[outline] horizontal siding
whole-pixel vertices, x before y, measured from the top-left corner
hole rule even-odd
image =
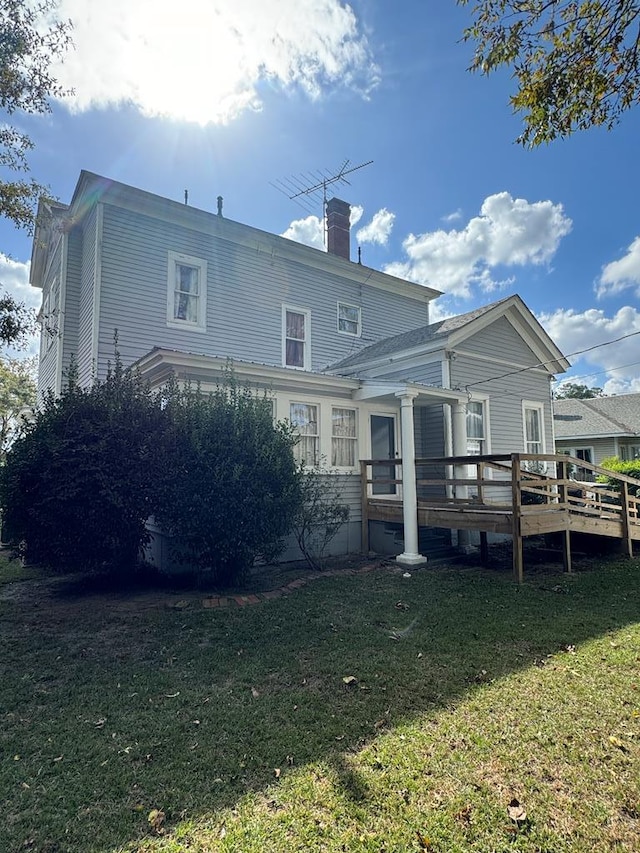
[[[319,370],[377,340],[426,323],[428,306],[415,299],[383,292],[366,284],[367,272],[363,266],[361,283],[271,254],[258,245],[252,248],[105,204],[103,230],[99,350],[101,371],[113,351],[113,330],[118,329],[120,350],[125,364],[135,360],[156,346],[277,365],[282,361],[282,303],[311,311],[311,337],[312,369]],[[207,261],[207,333],[166,327],[167,273],[169,250]],[[337,332],[337,304],[338,300],[362,307],[362,337],[353,338]]]
[[[491,359],[497,356],[505,363],[526,366],[534,366],[539,360],[510,322],[505,317],[501,317],[459,345],[461,350]],[[506,372],[507,368],[499,372]]]
[[[90,384],[94,371],[92,356],[93,312],[95,263],[96,231],[96,208],[94,208],[84,225],[82,244],[80,291],[78,327],[78,345],[77,356],[79,371],[79,380],[82,385]]]
[[[40,338],[40,348],[38,382],[38,392],[40,400],[47,389],[55,390],[57,361],[57,341],[55,337],[56,330],[59,326],[59,305],[50,304],[49,316],[42,315],[43,327]],[[43,283],[42,294],[42,303],[43,307],[56,277],[60,280],[60,276],[62,252],[62,240],[58,240],[53,254],[48,265]]]
[[[593,449],[593,464],[600,465],[603,459],[609,457],[618,455],[615,440],[612,438],[592,439],[584,439],[579,441],[563,440],[556,440],[556,447],[559,452],[569,449],[583,448],[590,447]]]
[[[523,401],[541,402],[544,406],[545,450],[549,453],[554,453],[550,383],[546,374],[532,370],[504,376],[513,369],[512,365],[534,365],[539,361],[531,350],[509,322],[503,317],[462,343],[459,348],[466,353],[477,353],[481,358],[459,353],[451,361],[451,384],[453,388],[467,389],[473,394],[489,397],[489,430],[491,453],[523,452],[524,446]],[[500,360],[492,361],[497,356]]]
[[[68,235],[67,262],[67,273],[65,287],[64,311],[62,320],[63,324],[63,344],[62,361],[63,381],[68,372],[72,357],[77,359],[78,353],[78,339],[80,300],[82,275],[82,230],[77,227],[71,230]]]

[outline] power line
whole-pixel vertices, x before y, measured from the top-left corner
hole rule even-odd
[[[516,375],[535,369],[553,364],[558,360],[556,358],[545,362],[540,362],[536,364],[501,374],[485,380],[481,380],[467,384],[465,390],[475,386],[495,381],[511,376]],[[622,341],[640,334],[640,330],[637,330],[606,342],[591,346],[568,354],[564,358],[568,358],[586,353],[602,347],[607,346]]]

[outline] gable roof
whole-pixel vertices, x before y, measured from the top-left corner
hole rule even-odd
[[[562,399],[554,401],[554,424],[556,439],[582,439],[613,436],[624,437],[640,435],[640,393],[588,399]]]
[[[564,372],[570,365],[520,297],[516,294],[462,314],[381,340],[332,365],[328,369],[338,373],[351,373],[354,368],[366,366],[386,357],[414,354],[420,350],[429,351],[453,347],[501,317],[506,317],[518,331],[540,361],[541,366],[547,366],[550,373]]]

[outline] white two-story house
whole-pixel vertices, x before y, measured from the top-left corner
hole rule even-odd
[[[360,550],[360,459],[401,459],[404,530],[398,560],[407,564],[421,562],[416,516],[415,457],[517,452],[554,452],[550,378],[568,367],[567,361],[517,295],[463,315],[430,324],[429,305],[440,292],[350,261],[349,205],[335,198],[327,204],[328,251],[323,252],[223,217],[221,199],[216,213],[201,210],[83,171],[69,205],[41,201],[32,254],[31,283],[43,291],[39,390],[60,391],[72,356],[77,362],[81,384],[103,376],[114,353],[114,331],[123,363],[136,364],[153,387],[160,387],[171,375],[200,382],[204,388],[215,386],[229,358],[238,376],[272,393],[275,418],[291,420],[301,436],[295,451],[302,460],[326,464],[336,475],[347,474],[345,498],[351,505],[351,519],[335,546],[344,552]]]

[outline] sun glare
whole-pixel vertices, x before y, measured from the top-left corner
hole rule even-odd
[[[326,84],[345,84],[359,74],[365,77],[373,68],[365,38],[359,34],[354,12],[338,0],[182,0],[179,5],[159,0],[61,0],[61,14],[73,19],[75,49],[58,68],[60,81],[76,91],[70,107],[79,111],[126,102],[131,103],[146,115],[158,115],[205,124],[226,123],[248,108],[259,109],[260,103],[256,87],[265,78],[284,88],[296,85],[315,98]]]

